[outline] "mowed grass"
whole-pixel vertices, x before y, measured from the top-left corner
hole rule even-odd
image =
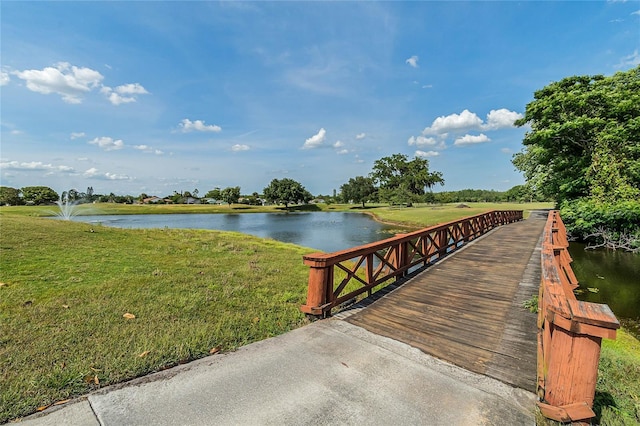
[[[305,302],[308,268],[302,264],[302,255],[311,251],[297,246],[226,232],[187,230],[124,230],[49,219],[2,215],[0,225],[0,423],[34,412],[37,408],[86,393],[99,387],[119,382],[208,355],[213,348],[225,351],[296,328],[307,321],[298,307]],[[136,316],[131,320],[122,316],[128,313]]]
[[[366,209],[361,211],[369,212],[380,220],[387,222],[404,224],[424,227],[456,220],[464,217],[477,215],[492,210],[523,210],[525,219],[532,210],[553,208],[553,203],[464,203],[464,208],[459,207],[461,203],[453,203],[455,204],[435,205],[420,205],[409,208],[381,206],[370,209]]]

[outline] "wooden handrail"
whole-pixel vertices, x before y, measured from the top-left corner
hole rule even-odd
[[[523,216],[523,210],[506,210],[504,211],[492,211],[429,227],[421,230],[399,235],[383,240],[332,253],[313,253],[303,257],[304,263],[310,267],[307,301],[300,309],[306,314],[319,318],[329,316],[333,308],[366,292],[370,295],[374,288],[388,283],[393,277],[397,280],[406,276],[412,269],[420,266],[425,267],[444,257],[464,244],[498,226],[521,220]]]
[[[607,305],[577,301],[573,291],[579,284],[570,266],[572,260],[568,252],[568,243],[565,228],[558,211],[550,211],[545,225],[541,256],[542,269],[538,303],[538,361],[537,366],[539,407],[544,416],[553,420],[564,422],[585,422],[596,415],[592,410],[602,338],[615,339],[620,324]]]

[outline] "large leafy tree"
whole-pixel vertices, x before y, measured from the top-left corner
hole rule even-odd
[[[534,189],[561,202],[587,196],[612,201],[637,197],[640,184],[640,66],[628,71],[617,73],[609,77],[599,76],[574,76],[553,83],[534,93],[534,100],[527,105],[524,117],[515,123],[520,126],[531,125],[523,141],[524,150],[514,156],[513,164],[523,172],[528,182]]]
[[[282,179],[273,179],[268,186],[263,189],[263,194],[267,201],[279,204],[284,204],[286,209],[290,203],[307,202],[313,197],[299,182],[289,178],[284,178]]]
[[[444,180],[440,172],[430,172],[428,159],[417,157],[410,161],[407,156],[402,154],[393,154],[393,155],[376,160],[370,176],[380,187],[379,196],[381,200],[393,203],[410,202],[425,194],[426,189],[430,188],[438,184],[444,185]]]
[[[239,186],[235,186],[237,187],[228,187],[223,189],[220,193],[221,199],[230,205],[234,203],[237,203],[240,197],[240,192],[241,190]]]
[[[340,187],[342,199],[346,202],[353,201],[361,203],[363,208],[365,207],[365,202],[371,199],[371,197],[375,195],[377,191],[372,178],[360,176],[351,179]]]
[[[32,203],[36,205],[45,205],[54,203],[59,200],[59,195],[52,189],[48,187],[44,186],[30,186],[21,188],[22,197],[25,203]]]
[[[20,197],[20,190],[10,187],[4,186],[0,186],[0,205],[19,205],[23,203]]]

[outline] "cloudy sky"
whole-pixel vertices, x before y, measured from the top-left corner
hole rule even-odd
[[[440,191],[469,188],[505,190],[524,181],[509,160],[520,148],[525,129],[512,127],[537,89],[570,75],[609,74],[629,69],[640,64],[640,1],[583,2],[57,2],[1,2],[1,7],[1,124],[0,185],[15,187],[47,185],[59,192],[73,188],[83,191],[91,185],[96,193],[168,195],[176,191],[199,189],[200,195],[215,187],[240,186],[243,194],[261,191],[274,178],[293,178],[314,194],[328,194],[352,177],[370,173],[374,160],[396,153],[429,158],[431,169],[442,172],[447,183]]]

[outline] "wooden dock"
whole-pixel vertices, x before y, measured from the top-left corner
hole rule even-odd
[[[354,309],[351,314],[338,314],[337,317],[375,333],[401,341],[436,357],[474,372],[489,376],[511,385],[534,392],[536,391],[536,314],[524,310],[522,303],[537,294],[540,281],[540,241],[547,214],[534,213],[529,219],[496,228],[454,255],[427,269],[363,309]]]

